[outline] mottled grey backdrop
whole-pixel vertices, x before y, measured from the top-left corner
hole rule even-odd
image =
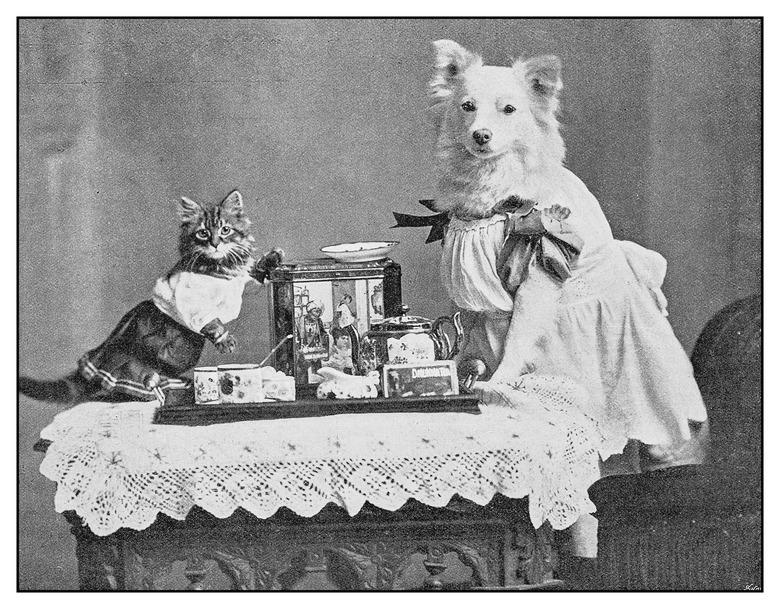
[[[126,310],[148,295],[154,280],[176,261],[176,203],[181,194],[210,203],[237,187],[243,194],[261,246],[281,245],[294,258],[316,255],[320,245],[345,240],[397,238],[402,242],[394,256],[402,266],[404,298],[415,313],[431,317],[450,308],[437,276],[438,245],[425,246],[423,230],[391,231],[392,211],[425,212],[415,201],[436,196],[432,157],[433,135],[426,121],[426,86],[432,61],[430,41],[449,37],[481,53],[487,62],[504,64],[519,55],[555,53],[563,60],[563,118],[569,165],[599,198],[617,238],[629,238],[664,254],[670,263],[665,287],[673,326],[688,351],[709,316],[728,302],[760,290],[761,173],[761,57],[760,22],[732,20],[22,20],[19,41],[19,220],[20,372],[48,377],[68,371],[81,353],[101,342]],[[30,447],[56,410],[24,399],[19,403],[20,499],[20,586],[24,589],[62,589],[76,587],[74,548],[66,524],[54,510],[54,485],[38,473],[40,458]],[[267,301],[262,289],[247,295],[237,330],[243,348],[232,360],[254,361],[267,348]],[[219,361],[208,346],[203,359]]]

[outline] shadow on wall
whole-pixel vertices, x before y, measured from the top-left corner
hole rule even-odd
[[[424,246],[425,234],[411,229],[391,231],[393,210],[422,214],[418,199],[436,197],[432,132],[426,120],[426,84],[431,71],[433,39],[450,38],[481,52],[488,63],[504,64],[517,55],[557,54],[564,63],[563,119],[569,164],[599,198],[618,238],[629,238],[664,254],[670,260],[666,287],[673,327],[688,349],[708,318],[726,303],[760,289],[760,22],[743,20],[27,20],[20,21],[19,285],[20,373],[54,377],[67,371],[86,348],[96,347],[128,309],[147,296],[154,281],[176,261],[176,203],[182,195],[207,202],[219,200],[235,187],[242,191],[261,248],[281,245],[293,259],[317,255],[320,245],[347,240],[401,239],[395,258],[402,265],[404,298],[415,314],[434,317],[451,309],[438,277],[438,246]],[[25,400],[20,402],[20,572],[22,588],[54,589],[74,586],[73,546],[61,517],[53,512],[52,485],[37,472],[39,458],[29,448],[55,412]],[[268,349],[266,296],[261,288],[248,296],[236,329],[243,346],[231,361],[252,361]],[[221,361],[209,346],[203,356],[212,363]]]

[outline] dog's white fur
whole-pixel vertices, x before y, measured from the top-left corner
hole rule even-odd
[[[550,200],[551,190],[559,190],[564,183],[571,184],[562,173],[565,148],[559,129],[557,114],[561,88],[561,62],[552,55],[525,60],[519,59],[510,67],[485,66],[480,57],[450,40],[441,40],[434,43],[436,60],[434,75],[429,84],[430,108],[437,131],[436,155],[438,160],[440,197],[437,208],[464,217],[487,217],[497,203],[512,195],[539,201]],[[560,285],[540,270],[533,268],[529,280],[518,289],[512,321],[506,340],[504,359],[513,359],[510,366],[501,365],[500,370],[531,370],[537,343],[554,324]],[[473,134],[479,130],[488,130],[492,136],[488,142],[478,143]]]
[[[454,231],[445,237],[443,278],[454,300],[462,295],[454,292],[458,279],[472,279],[475,268],[485,269],[485,264],[470,264],[468,255],[496,256],[497,238],[487,230],[499,222],[472,220],[493,215],[494,206],[512,195],[535,201],[542,210],[557,204],[570,210],[566,229],[584,245],[568,280],[561,284],[532,261],[527,279],[519,285],[507,327],[503,308],[476,316],[460,357],[486,359],[480,352],[489,352],[492,379],[474,386],[487,397],[498,384],[517,380],[518,375],[535,370],[535,361],[541,374],[558,374],[561,365],[569,366],[574,375],[590,369],[585,363],[596,363],[605,379],[625,379],[628,384],[637,381],[611,362],[640,361],[622,353],[600,353],[601,346],[587,344],[590,328],[582,328],[584,341],[578,341],[578,336],[555,336],[555,332],[579,332],[576,319],[580,310],[597,312],[585,322],[595,324],[597,338],[606,328],[602,319],[630,327],[629,300],[653,297],[661,315],[666,313],[661,289],[666,261],[658,254],[631,242],[615,241],[598,201],[578,178],[562,165],[565,151],[556,114],[561,90],[560,61],[554,57],[518,60],[511,67],[484,66],[480,58],[449,39],[435,42],[435,74],[430,82],[431,109],[438,132],[436,151],[441,195],[437,205],[466,223],[467,239]],[[654,448],[656,457],[663,452],[670,466],[675,458],[684,458],[689,435],[687,420],[706,421],[706,411],[688,367],[687,357],[661,322],[647,319],[648,328],[657,327],[662,340],[668,340],[668,352],[671,362],[679,361],[679,377],[674,368],[668,370],[670,383],[682,398],[677,403],[665,391],[659,391],[659,420],[667,421],[664,443],[669,446]],[[620,400],[628,399],[629,406],[618,404],[599,387],[576,401],[597,421],[604,436],[602,457],[623,450],[627,430],[632,437],[645,441],[645,414],[630,422],[628,412],[631,400],[619,393],[624,390],[616,380],[614,388]],[[597,546],[595,519],[584,514],[573,528],[574,554],[594,557]],[[497,276],[464,283],[471,293],[460,302],[482,306],[485,300],[472,299],[473,291],[485,286],[493,295]],[[665,380],[652,370],[633,370],[633,375],[647,373],[646,397],[654,395],[649,383],[661,383]],[[604,383],[597,375],[578,379],[584,386]],[[490,247],[475,247],[472,239],[491,239]],[[641,352],[643,345],[631,343],[625,346]],[[569,353],[551,353],[552,350],[573,347]],[[603,290],[603,308],[596,290]],[[618,295],[607,303],[612,288]],[[453,280],[453,268],[461,274]],[[565,295],[566,310],[559,299]]]
[[[438,133],[436,152],[440,171],[439,186],[444,198],[441,209],[482,216],[500,200],[512,195],[533,199],[545,184],[549,172],[560,169],[565,153],[565,146],[559,132],[557,116],[561,84],[559,59],[552,56],[517,61],[510,67],[484,66],[480,57],[450,40],[442,40],[434,43],[436,54],[435,72],[429,86],[431,107]],[[478,145],[471,134],[480,129],[490,129],[493,138],[483,146]],[[475,107],[475,111],[464,111],[461,105],[470,101]],[[504,112],[507,105],[516,109],[510,114]]]

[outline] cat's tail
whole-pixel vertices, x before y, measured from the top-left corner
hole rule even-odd
[[[86,400],[93,392],[92,384],[81,376],[79,372],[75,371],[61,379],[49,381],[42,381],[23,376],[19,378],[18,391],[26,396],[40,401],[73,404]]]

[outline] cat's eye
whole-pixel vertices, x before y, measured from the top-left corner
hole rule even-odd
[[[468,112],[472,112],[476,110],[476,107],[474,103],[470,101],[466,101],[461,104],[461,108],[465,111]]]
[[[511,114],[515,112],[516,108],[511,105],[507,105],[503,108],[503,112],[506,114]]]
[[[232,228],[228,226],[222,226],[220,229],[219,233],[221,236],[225,236],[230,234],[232,232]]]
[[[199,229],[195,234],[196,238],[203,241],[208,240],[210,236],[210,232],[208,230],[204,229]]]

